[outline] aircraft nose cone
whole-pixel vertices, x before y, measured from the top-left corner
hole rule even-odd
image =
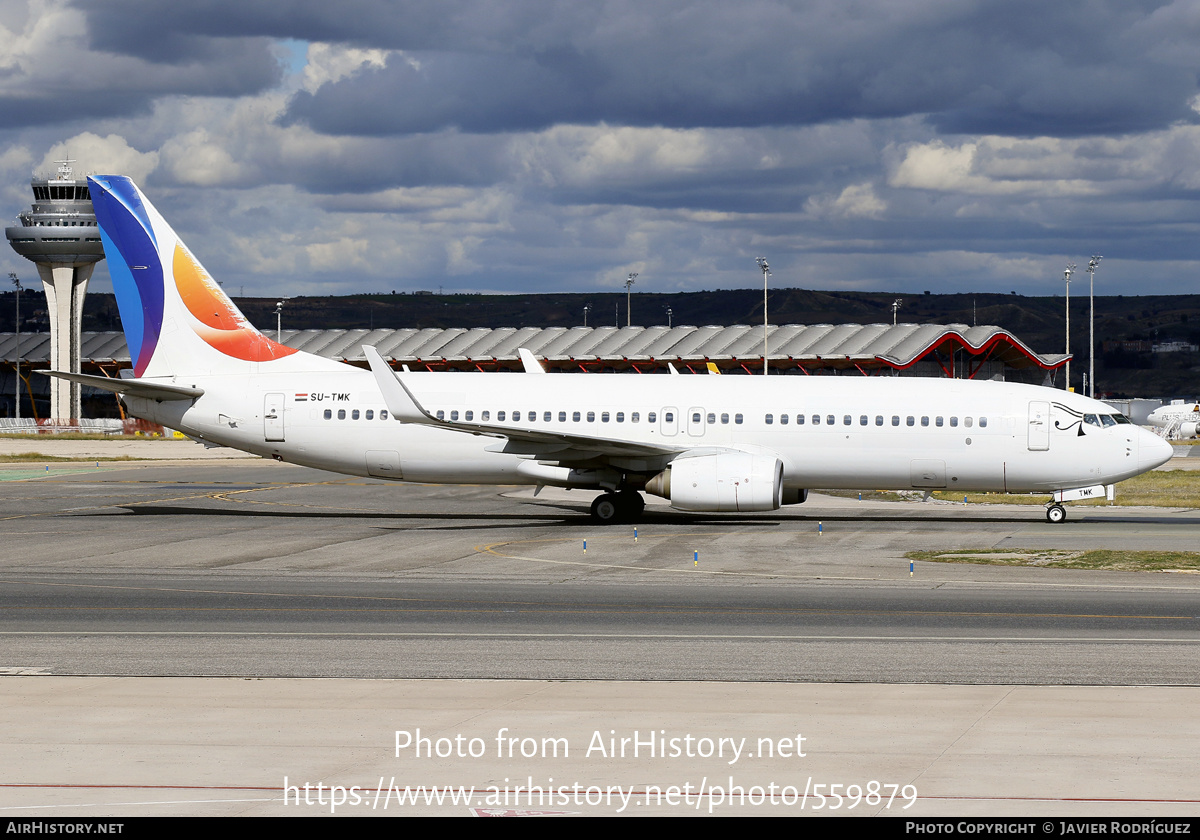
[[[1149,471],[1169,461],[1174,455],[1173,447],[1167,441],[1148,431],[1141,430],[1139,445],[1139,466],[1141,471]]]

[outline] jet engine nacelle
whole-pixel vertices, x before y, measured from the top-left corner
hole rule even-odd
[[[1185,438],[1197,437],[1200,430],[1200,423],[1194,422],[1185,422],[1180,425],[1179,430],[1180,437]]]
[[[781,506],[783,499],[783,464],[778,458],[744,453],[718,453],[720,454],[680,458],[673,461],[667,469],[652,478],[646,485],[646,492],[669,499],[673,507],[683,510],[716,512],[721,511],[739,512],[774,510]]]

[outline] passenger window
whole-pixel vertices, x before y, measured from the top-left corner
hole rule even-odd
[[[970,428],[973,426],[973,418],[969,416],[964,418],[964,423],[965,427]]]
[[[587,414],[587,422],[591,423],[595,421],[595,412],[590,410]]]
[[[801,414],[797,414],[796,420],[798,425],[805,425],[805,416]]]
[[[765,424],[769,425],[773,424],[773,414],[765,414]]]
[[[893,415],[891,419],[891,426],[896,427],[900,425],[900,417],[897,415]]]
[[[867,426],[869,422],[869,419],[867,415],[860,415],[860,426]]]
[[[942,427],[944,424],[942,415],[935,418],[935,423],[936,427]]]
[[[789,415],[785,414],[780,414],[780,421],[781,425],[787,425],[789,422]]]
[[[601,414],[601,422],[608,423],[610,420],[610,413],[606,411]]]
[[[651,424],[656,423],[656,412],[649,412],[647,416],[647,422]]]
[[[843,425],[848,426],[852,424],[852,419],[851,415],[844,415],[843,420]]]
[[[558,415],[558,422],[566,422],[567,418],[567,415],[565,411],[560,411]]]
[[[506,418],[506,413],[503,411],[497,411],[497,422],[504,422]]]
[[[617,423],[624,423],[624,412],[617,412],[615,418]]]
[[[630,418],[632,423],[640,422],[640,412],[632,412]],[[650,422],[654,422],[652,417]]]
[[[827,425],[834,425],[836,421],[834,415],[828,415],[826,418]]]
[[[452,410],[450,413],[450,417],[451,421],[457,421],[459,418],[459,412],[456,410]],[[357,419],[357,411],[355,411],[353,415],[353,419]]]
[[[332,410],[328,409],[324,409],[324,419],[328,420],[332,418]]]
[[[950,425],[952,428],[958,426],[958,418],[955,416],[950,416]]]
[[[481,411],[481,420],[484,422],[488,422],[490,419],[490,411]]]
[[[739,413],[734,416],[734,423],[739,425],[743,423],[743,415]]]
[[[388,417],[388,411],[384,410],[380,412],[380,419],[385,421]]]
[[[519,422],[521,418],[521,411],[512,411],[512,422]]]
[[[369,409],[365,413],[365,419],[370,420],[374,419],[374,411]],[[470,414],[468,411],[468,419],[470,419],[469,414]]]
[[[581,414],[579,411],[575,411],[572,415],[573,422],[580,422],[581,418]]]
[[[821,420],[820,415],[812,415],[812,425],[816,426],[821,424]]]
[[[929,427],[929,416],[921,416],[921,427]]]
[[[668,411],[664,413],[664,422],[669,423],[674,422],[673,412]]]
[[[728,413],[721,413],[721,424],[729,424],[729,417]]]
[[[692,416],[692,424],[700,424],[702,415],[698,412],[694,412]]]
[[[551,422],[552,418],[552,412],[546,411],[543,415],[543,422]]]
[[[884,419],[882,415],[877,415],[875,418],[875,426],[884,426]]]
[[[338,411],[338,419],[342,420],[346,419],[346,412],[343,408]],[[438,411],[438,419],[443,419],[442,415],[442,411]]]
[[[979,426],[982,428],[987,426],[987,419],[986,417],[982,417],[980,418],[979,419]]]

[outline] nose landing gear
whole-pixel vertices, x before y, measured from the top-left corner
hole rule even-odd
[[[1047,521],[1054,524],[1060,523],[1066,520],[1067,516],[1066,510],[1064,506],[1058,503],[1054,503],[1047,506],[1046,511]]]

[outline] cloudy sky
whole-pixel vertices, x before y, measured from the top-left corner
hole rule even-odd
[[[0,5],[0,203],[9,219],[31,202],[28,179],[68,153],[80,171],[131,175],[225,288],[251,295],[327,294],[418,289],[497,292],[616,290],[632,271],[645,291],[752,287],[760,282],[755,256],[770,260],[773,285],[826,289],[1061,294],[1063,267],[1103,253],[1097,293],[1200,293],[1200,0],[713,0],[438,0],[188,0],[1,0]],[[0,270],[35,278],[31,265],[3,247]],[[107,273],[98,269],[93,288],[108,290]]]

